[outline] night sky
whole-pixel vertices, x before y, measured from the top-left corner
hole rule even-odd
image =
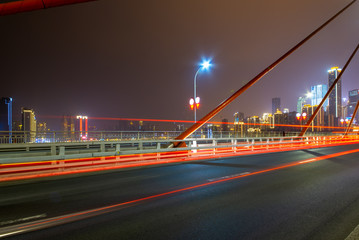
[[[210,72],[199,74],[197,80],[198,91],[202,104],[197,116],[202,117],[234,92],[350,2],[350,0],[223,0],[149,0],[143,1],[102,0],[0,17],[1,75],[0,97],[11,96],[14,100],[14,113],[20,113],[20,107],[33,108],[41,122],[41,116],[55,116],[84,114],[93,117],[143,118],[193,120],[193,113],[189,108],[188,102],[193,93],[193,77],[202,58],[212,58],[215,65]],[[309,90],[311,85],[328,83],[328,69],[334,66],[342,67],[359,42],[359,1],[338,18],[223,111],[214,120],[225,118],[232,120],[233,113],[239,111],[248,116],[271,112],[271,98],[280,96],[283,107],[287,107],[292,111],[296,110],[296,100]],[[343,78],[343,96],[348,96],[348,90],[359,88],[359,56],[355,56]]]

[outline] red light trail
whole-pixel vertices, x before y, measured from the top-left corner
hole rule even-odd
[[[359,149],[355,149],[322,156],[311,158],[277,166],[253,172],[247,172],[239,174],[233,176],[225,177],[215,180],[199,184],[194,185],[189,187],[181,188],[171,191],[161,193],[116,204],[90,210],[68,215],[57,217],[50,219],[42,221],[37,221],[33,223],[29,224],[22,224],[19,226],[15,227],[16,231],[6,234],[9,235],[15,234],[19,232],[30,231],[47,227],[53,226],[70,222],[85,218],[88,218],[97,215],[103,214],[109,212],[115,211],[122,207],[129,207],[137,203],[142,203],[146,201],[189,191],[211,186],[216,184],[223,183],[243,178],[279,170],[302,165],[337,157],[355,153],[359,153]]]
[[[149,166],[161,164],[176,163],[215,158],[220,158],[242,156],[247,155],[268,153],[306,149],[324,147],[352,144],[357,144],[359,140],[348,137],[346,138],[335,138],[318,139],[306,142],[271,142],[271,145],[264,142],[259,145],[250,145],[246,146],[242,144],[238,146],[217,146],[217,148],[209,147],[195,150],[197,152],[189,151],[175,151],[156,153],[133,154],[127,155],[121,155],[106,157],[100,157],[76,159],[58,160],[33,162],[6,164],[0,164],[0,182],[57,176],[109,170],[130,168],[135,167]]]

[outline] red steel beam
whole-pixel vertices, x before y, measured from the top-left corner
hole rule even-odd
[[[314,112],[311,117],[303,128],[300,134],[299,135],[300,137],[304,136],[304,135],[312,122],[321,108],[328,97],[332,91],[343,74],[350,63],[352,59],[355,55],[357,51],[359,48],[359,43],[357,46],[346,63],[342,70],[336,79],[331,86],[322,100],[320,104],[319,104]]]
[[[270,65],[255,77],[231,96],[218,105],[217,107],[189,128],[177,137],[176,140],[184,140],[208,121],[217,114],[234,100],[258,81],[273,69],[286,58],[294,52],[301,46],[311,38],[322,29],[343,12],[353,4],[357,0],[354,0],[346,6],[309,35],[286,53],[273,63]],[[185,143],[177,142],[172,145],[175,147],[179,147],[184,146]]]
[[[93,1],[95,0],[8,0],[3,3],[0,3],[0,16],[7,15],[36,10],[49,8],[54,7],[85,2]]]

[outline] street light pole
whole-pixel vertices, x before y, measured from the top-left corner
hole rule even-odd
[[[196,102],[196,96],[197,98],[196,93],[196,86],[197,76],[199,72],[202,68],[201,66],[197,71],[194,77],[194,99]],[[196,111],[197,107],[195,105],[194,107],[194,121],[196,124]]]
[[[196,72],[194,78],[194,99],[195,103],[193,104],[195,104],[194,109],[194,121],[196,124],[196,113],[197,107],[199,102],[197,102],[198,100],[197,101],[196,86],[197,76],[201,70],[206,70],[212,65],[210,61],[211,60],[207,60],[203,61],[200,65],[200,66]]]

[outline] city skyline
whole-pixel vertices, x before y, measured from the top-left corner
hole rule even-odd
[[[304,96],[299,98],[302,102],[300,109],[298,111],[298,106],[294,109],[290,109],[286,108],[286,102],[282,108],[281,105],[281,99],[277,97],[272,98],[272,113],[268,112],[258,112],[253,115],[246,115],[245,113],[241,113],[243,116],[244,122],[251,122],[247,120],[256,116],[265,121],[266,116],[272,115],[273,117],[277,113],[287,113],[297,112],[302,113],[302,108],[308,108],[308,106],[314,106],[318,105],[326,93],[328,88],[326,84],[312,86],[310,87],[311,91]],[[93,123],[100,127],[97,129],[95,125],[91,126],[94,130],[137,130],[132,128],[127,128],[122,125],[118,125],[117,121],[138,122],[146,122],[148,123],[161,121],[174,123],[178,120],[178,123],[185,122],[190,123],[193,121],[187,121],[183,119],[153,119],[119,118],[104,118],[93,116],[95,117],[90,117]],[[347,102],[343,99],[343,104],[340,109],[343,110],[343,114],[338,120],[349,118],[356,105],[356,100],[359,89],[354,89],[348,92],[349,98]],[[65,114],[61,116],[41,116],[42,120],[50,120],[57,119],[62,121],[60,124],[57,120],[57,124],[50,124],[52,129],[57,131],[60,130],[69,131],[66,126],[63,130],[64,120],[69,119],[75,120],[84,117],[86,120],[86,130],[87,128],[87,122],[88,116],[82,116],[77,114],[69,115]],[[233,114],[233,117],[226,117],[226,123],[232,124],[234,122],[238,122],[237,118],[238,112]],[[332,72],[338,68],[334,67],[328,70],[329,76],[329,81],[334,81]],[[25,122],[22,120],[14,118],[13,125],[17,128],[12,130],[20,130],[17,126],[16,122]],[[223,123],[223,119],[216,121],[209,121],[210,125],[214,123],[219,124]],[[329,113],[330,107],[326,105],[323,105],[323,111]],[[109,120],[116,122],[113,124],[104,123],[104,120]],[[23,110],[29,110],[23,107],[21,109],[21,114],[23,119]],[[40,125],[49,123],[47,122],[39,122]],[[82,127],[77,126],[77,130],[81,131]],[[9,108],[12,113],[12,106]],[[344,108],[348,108],[348,110],[344,110]],[[329,98],[328,99],[324,102],[328,102]],[[168,126],[163,129],[168,129]],[[342,93],[338,94],[342,96]],[[8,99],[7,97],[2,99]],[[12,98],[8,98],[12,101]],[[12,116],[9,115],[12,120]],[[36,118],[35,120],[35,126],[36,124]],[[227,119],[230,119],[229,123]],[[297,123],[291,123],[295,125]],[[274,109],[276,109],[274,113]]]

